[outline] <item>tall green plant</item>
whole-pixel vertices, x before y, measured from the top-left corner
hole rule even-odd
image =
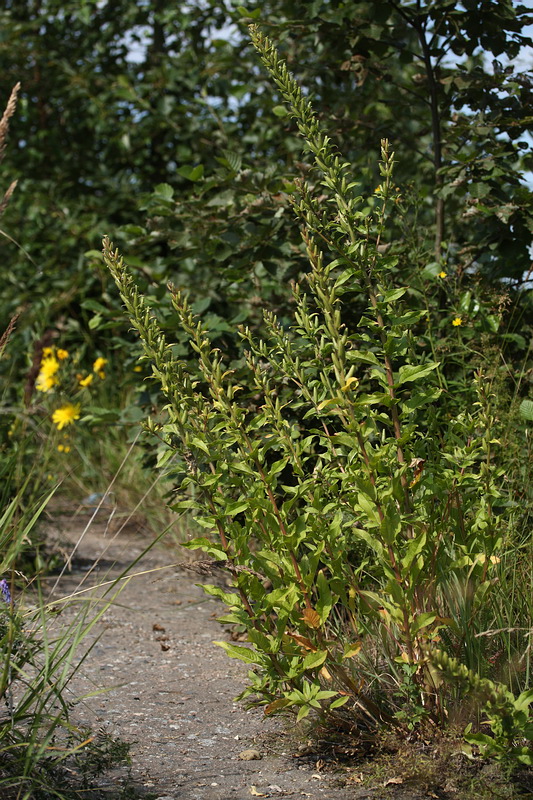
[[[406,287],[396,285],[395,259],[387,255],[387,215],[396,194],[392,179],[394,155],[382,140],[381,183],[375,193],[375,213],[370,217],[349,167],[320,126],[310,104],[267,38],[254,26],[251,38],[311,153],[322,197],[301,180],[293,200],[310,266],[307,284],[293,287],[294,322],[287,330],[270,311],[265,313],[266,337],[260,341],[246,328],[241,328],[245,364],[236,377],[220,350],[211,345],[209,330],[195,317],[185,294],[171,287],[171,302],[198,362],[196,372],[178,360],[118,252],[104,239],[105,259],[167,399],[167,421],[148,421],[149,430],[157,432],[180,463],[179,501],[172,507],[190,512],[208,534],[185,545],[203,550],[231,573],[234,592],[206,584],[207,593],[221,598],[231,609],[221,620],[245,626],[251,648],[220,642],[229,655],[252,665],[245,696],[256,695],[268,714],[295,706],[301,719],[311,710],[357,720],[372,728],[401,714],[402,696],[436,720],[443,720],[452,695],[450,684],[437,677],[425,654],[429,644],[439,639],[443,647],[480,673],[488,669],[480,639],[474,640],[477,612],[489,588],[501,538],[501,524],[492,507],[496,493],[490,404],[481,375],[473,376],[478,404],[446,420],[446,397],[439,387],[439,364],[419,351],[416,338],[426,323],[426,310],[405,306]],[[348,312],[353,298],[367,310],[354,321]]]

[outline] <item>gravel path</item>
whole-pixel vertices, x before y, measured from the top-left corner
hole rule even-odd
[[[218,601],[207,597],[195,583],[212,580],[168,564],[184,560],[182,552],[154,547],[133,570],[145,572],[128,580],[122,592],[95,627],[94,636],[101,636],[86,659],[71,688],[75,696],[106,690],[77,704],[72,721],[130,743],[131,770],[113,769],[98,784],[110,792],[128,785],[139,792],[170,800],[247,800],[251,797],[304,797],[337,799],[391,796],[346,786],[346,778],[321,769],[321,764],[303,754],[282,719],[265,719],[261,709],[247,711],[233,700],[244,687],[247,666],[229,658],[212,641],[229,637],[215,619],[224,609]],[[62,576],[53,596],[61,597],[119,575],[126,565],[139,556],[146,542],[138,536],[121,534],[113,541],[103,525],[92,525],[79,546],[73,571]],[[78,539],[83,528],[79,518],[54,530],[55,539],[67,552]],[[74,606],[58,615],[58,625],[66,624],[74,614]],[[243,760],[239,756],[246,750],[256,750],[257,760]],[[87,570],[101,557],[100,565],[88,575]]]

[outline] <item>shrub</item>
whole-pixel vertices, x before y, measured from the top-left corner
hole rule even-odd
[[[294,322],[286,329],[271,312],[265,312],[266,337],[258,339],[246,327],[239,330],[245,349],[242,363],[230,366],[210,341],[210,332],[192,312],[186,295],[170,286],[172,304],[197,360],[197,371],[178,360],[120,256],[106,238],[103,254],[168,402],[166,422],[149,420],[146,427],[160,436],[168,449],[159,466],[175,455],[180,464],[179,499],[172,508],[192,514],[207,534],[185,544],[203,551],[232,575],[233,592],[211,584],[203,588],[230,607],[220,621],[245,627],[250,647],[220,642],[229,655],[252,665],[245,697],[255,696],[267,713],[296,708],[299,720],[312,711],[375,730],[384,720],[399,724],[406,716],[444,721],[455,696],[453,686],[426,655],[434,643],[480,675],[489,669],[487,638],[475,637],[483,624],[483,609],[494,583],[502,540],[502,522],[494,507],[499,498],[490,394],[481,372],[472,377],[475,402],[456,413],[455,399],[443,392],[442,367],[417,346],[428,319],[426,307],[408,307],[387,236],[387,218],[397,195],[393,180],[394,155],[382,140],[381,183],[373,195],[373,214],[360,196],[347,164],[320,128],[310,104],[267,38],[252,26],[252,39],[313,156],[317,182],[300,181],[292,204],[300,222],[310,268],[304,282],[293,287]],[[352,309],[366,308],[354,318]]]

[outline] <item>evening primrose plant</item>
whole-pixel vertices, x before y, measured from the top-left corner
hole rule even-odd
[[[229,655],[250,664],[249,685],[242,696],[263,704],[267,714],[294,708],[300,720],[313,710],[340,723],[376,730],[385,722],[401,725],[410,705],[420,716],[443,724],[457,696],[455,684],[433,666],[431,652],[436,645],[482,677],[489,671],[493,639],[476,636],[484,618],[481,611],[492,589],[502,543],[502,523],[496,511],[498,470],[494,467],[491,398],[482,374],[471,375],[474,404],[449,418],[439,363],[420,350],[417,342],[427,323],[427,309],[408,306],[387,238],[387,216],[397,194],[393,182],[394,156],[386,140],[381,141],[380,188],[369,205],[360,195],[350,168],[322,130],[309,102],[268,39],[253,25],[251,38],[296,124],[314,163],[309,179],[297,181],[293,203],[309,262],[309,273],[293,289],[294,319],[288,328],[271,311],[265,311],[263,338],[242,327],[243,361],[230,367],[182,291],[170,286],[171,303],[197,363],[179,361],[118,252],[106,237],[103,255],[167,400],[165,421],[148,420],[147,427],[167,445],[159,466],[173,459],[177,499],[171,508],[189,513],[206,534],[184,545],[202,551],[231,576],[232,590],[208,583],[204,590],[230,607],[220,621],[244,626],[250,646],[219,642]]]

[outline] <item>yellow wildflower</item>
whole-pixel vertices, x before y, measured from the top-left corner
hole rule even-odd
[[[42,351],[43,358],[46,358],[53,355],[53,348],[49,347],[44,347]]]
[[[105,372],[102,370],[98,372],[98,375],[101,380],[105,379]]]
[[[133,371],[137,373],[142,372],[142,367],[137,365],[133,369]]]
[[[461,326],[463,323],[462,317],[458,316],[459,317],[455,317],[452,321],[452,325],[456,327]]]
[[[447,273],[443,270],[439,273],[439,277],[442,279],[443,279],[447,277]]]
[[[40,372],[37,378],[35,386],[38,391],[45,393],[52,389],[58,382],[57,378],[53,376],[44,374],[43,372]]]
[[[48,392],[52,387],[58,383],[56,375],[59,369],[59,361],[52,355],[48,354],[43,357],[41,362],[40,369],[36,382],[36,390],[44,392]],[[51,352],[49,347],[44,349]]]
[[[99,357],[94,361],[93,368],[93,372],[98,373],[102,371],[104,366],[108,363],[108,360],[104,358],[100,357]]]
[[[89,374],[84,378],[79,380],[79,385],[82,387],[87,387],[92,383],[93,379],[93,375]]]
[[[40,368],[40,372],[46,375],[51,376],[55,375],[59,369],[59,361],[53,356],[46,356],[41,362]]]
[[[56,449],[60,452],[68,454],[71,450],[71,447],[68,445],[59,444]]]
[[[59,348],[56,353],[57,358],[60,360],[64,360],[69,357],[67,356],[69,355],[67,350]]]
[[[62,430],[65,426],[70,424],[80,417],[80,408],[79,404],[76,405],[68,404],[57,409],[52,413],[52,421],[57,426],[58,430]]]

